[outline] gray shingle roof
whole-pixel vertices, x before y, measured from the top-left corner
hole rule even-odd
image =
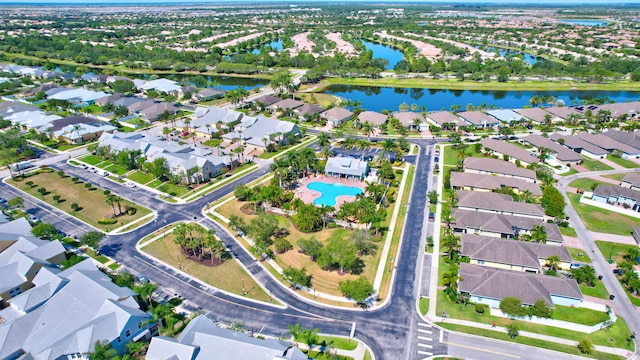
[[[478,189],[493,190],[505,187],[509,187],[517,189],[521,192],[528,190],[535,196],[542,196],[542,192],[538,184],[528,182],[521,179],[481,174],[458,172],[451,172],[451,177],[450,182],[452,187],[456,188],[461,187],[472,187]]]
[[[481,141],[482,146],[490,149],[496,152],[507,155],[512,158],[528,163],[538,163],[539,161],[535,154],[531,152],[512,144],[505,141],[492,139],[490,138],[486,138]]]
[[[283,100],[282,100],[267,106],[266,108],[272,110],[281,109],[285,110],[286,109],[294,109],[304,105],[304,103],[300,101],[293,99],[285,99]]]
[[[544,123],[545,121],[545,116],[549,114],[549,113],[545,111],[541,108],[535,107],[532,108],[516,109],[515,112],[528,118],[535,122],[540,123]]]
[[[570,149],[577,150],[584,150],[592,154],[597,155],[604,155],[608,154],[608,151],[598,146],[584,140],[578,137],[571,135],[563,135],[556,133],[550,135],[550,139],[558,143],[560,138],[564,140],[564,145]]]
[[[620,142],[602,134],[594,134],[582,133],[577,136],[582,139],[586,141],[609,151],[618,150],[624,153],[631,155],[640,155],[640,149],[636,148]]]
[[[538,148],[543,147],[552,150],[556,154],[556,158],[561,161],[581,161],[581,157],[580,154],[565,147],[541,135],[537,134],[531,134],[521,139],[525,141]]]
[[[567,248],[560,246],[548,245],[536,243],[469,234],[464,233],[460,235],[461,241],[461,255],[466,256],[472,259],[498,263],[536,268],[540,269],[540,259],[544,260],[551,256],[559,256],[561,261],[570,263],[572,258]]]
[[[429,113],[426,117],[430,120],[441,126],[447,123],[452,123],[458,126],[465,126],[468,124],[457,116],[449,112],[445,111],[440,111],[438,112],[433,112]]]
[[[511,196],[503,194],[490,192],[480,192],[463,190],[455,191],[458,196],[458,207],[463,207],[473,209],[501,212],[513,213],[517,215],[526,216],[544,217],[544,211],[539,204],[531,204],[523,202],[515,202]]]
[[[464,292],[477,296],[500,300],[510,296],[518,298],[526,305],[532,305],[539,299],[543,299],[548,306],[553,307],[551,295],[555,295],[575,299],[584,299],[575,280],[572,279],[499,269],[469,264],[460,263],[460,276],[464,279],[459,282],[459,291]]]
[[[358,116],[358,120],[361,124],[362,123],[368,122],[376,126],[382,125],[382,124],[386,122],[387,118],[387,115],[372,111],[362,111]]]
[[[623,177],[621,181],[624,183],[627,183],[635,187],[640,187],[640,173],[629,173]]]
[[[323,112],[320,116],[325,119],[329,121],[344,121],[352,117],[353,116],[353,112],[352,112],[347,109],[338,107],[334,107]]]
[[[599,184],[593,191],[593,195],[598,195],[604,197],[608,197],[612,196],[617,197],[626,197],[624,198],[635,200],[636,202],[640,201],[640,191],[632,189],[614,185],[604,184]]]
[[[479,158],[467,157],[464,161],[464,169],[471,169],[486,172],[532,179],[536,179],[535,171],[518,167],[514,164],[506,161],[490,158]]]
[[[298,349],[285,342],[271,339],[264,340],[246,336],[242,333],[217,327],[208,319],[204,315],[200,315],[191,321],[176,340],[163,337],[153,337],[146,356],[146,360],[161,360],[174,359],[181,360],[185,359],[192,360],[232,360],[241,359],[264,360],[284,359],[297,360],[304,360],[308,358]]]
[[[499,121],[493,117],[488,115],[481,111],[464,111],[466,112],[461,112],[457,114],[460,118],[473,125],[494,125],[499,123]]]

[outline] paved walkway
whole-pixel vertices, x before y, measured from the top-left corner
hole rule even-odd
[[[616,170],[625,170],[626,168],[615,163],[605,158],[606,159],[599,159],[597,160],[611,167]]]
[[[357,341],[358,345],[354,350],[348,350],[332,348],[331,352],[338,355],[350,357],[356,360],[362,360],[365,358],[365,354],[367,349],[366,347],[362,342],[355,339],[350,340],[353,341]],[[310,348],[306,344],[299,342],[294,342],[299,349],[306,350]],[[316,351],[320,351],[324,348],[320,346],[313,346],[312,349]],[[326,335],[327,336],[336,337],[338,336],[332,335]],[[320,336],[324,336],[325,334],[319,334]]]
[[[628,236],[596,232],[591,231],[592,237],[596,240],[601,240],[618,243],[632,245],[637,245],[637,244],[631,235]]]

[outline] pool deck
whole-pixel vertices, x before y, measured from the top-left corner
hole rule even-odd
[[[348,186],[357,187],[361,188],[364,192],[366,187],[366,183],[358,179],[349,179],[333,177],[329,177],[322,175],[310,176],[300,180],[299,182],[299,186],[296,190],[296,197],[300,198],[305,204],[313,204],[314,200],[319,199],[322,195],[319,191],[308,189],[307,184],[315,182],[322,182],[330,184],[340,184]],[[334,206],[336,209],[345,202],[352,202],[357,197],[349,195],[344,195],[336,197],[336,205]]]

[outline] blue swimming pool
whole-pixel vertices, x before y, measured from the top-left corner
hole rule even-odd
[[[321,197],[315,200],[314,199],[314,204],[319,205],[336,206],[336,198],[339,196],[348,195],[355,196],[364,192],[361,188],[339,184],[332,184],[321,182],[312,182],[307,185],[307,188],[311,190],[317,191],[321,193]]]

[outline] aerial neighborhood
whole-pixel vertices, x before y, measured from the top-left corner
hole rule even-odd
[[[0,359],[147,359],[151,360],[268,359],[634,359],[640,350],[640,115],[640,7],[636,4],[519,4],[476,2],[415,4],[357,3],[223,3],[104,4],[91,0],[82,4],[1,4],[0,13]]]

